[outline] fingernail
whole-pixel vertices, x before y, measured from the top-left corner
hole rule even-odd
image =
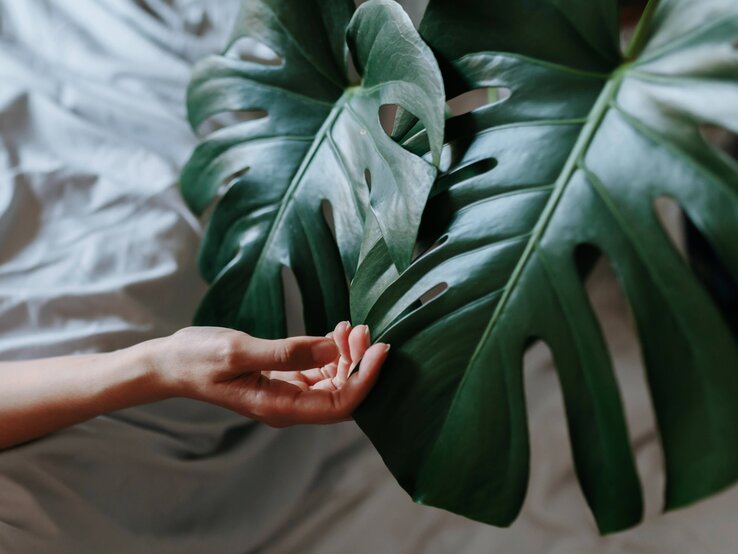
[[[336,359],[338,355],[338,349],[334,341],[329,339],[326,339],[314,344],[311,349],[312,358],[315,363],[329,363]]]
[[[386,354],[390,351],[391,345],[385,343],[384,345],[385,347],[385,354]]]

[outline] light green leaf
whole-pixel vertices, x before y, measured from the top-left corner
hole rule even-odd
[[[320,333],[348,315],[347,279],[353,277],[358,260],[365,218],[371,213],[398,268],[408,266],[422,212],[435,172],[434,166],[403,149],[382,130],[377,112],[382,104],[399,104],[419,118],[428,129],[434,157],[437,161],[442,140],[444,97],[440,73],[433,56],[399,6],[390,0],[369,0],[354,13],[352,0],[245,0],[230,45],[245,37],[271,48],[281,59],[280,65],[266,65],[232,56],[232,48],[221,56],[210,57],[197,65],[188,93],[188,114],[194,129],[219,112],[266,111],[264,118],[239,123],[213,132],[195,151],[182,173],[180,189],[195,213],[202,214],[228,186],[212,213],[199,257],[201,272],[212,285],[196,316],[196,323],[232,326],[266,338],[285,335],[285,324],[281,275],[283,265],[292,269],[302,292],[307,332]],[[350,52],[361,77],[360,83],[349,83],[347,56]],[[335,240],[322,212],[324,201],[330,202],[335,226]],[[371,176],[371,193],[364,178],[367,169]]]

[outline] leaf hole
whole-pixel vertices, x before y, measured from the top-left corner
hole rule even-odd
[[[590,244],[579,244],[573,253],[577,271],[586,270],[580,276],[591,307],[603,336],[611,361],[624,412],[629,441],[635,459],[637,472],[644,495],[644,511],[647,516],[662,513],[665,483],[663,452],[657,431],[655,412],[644,365],[644,358],[636,328],[635,319],[628,301],[610,261],[597,246]]]
[[[653,209],[656,217],[673,246],[683,259],[688,263],[688,258],[686,248],[683,214],[682,210],[678,203],[674,198],[667,196],[659,196],[653,202]]]
[[[247,173],[250,168],[249,165],[245,167],[236,171],[230,175],[225,179],[223,183],[222,188],[228,188],[238,179]]]
[[[283,265],[281,269],[281,277],[287,332],[287,336],[301,336],[306,334],[303,312],[303,301],[299,285],[294,273],[290,267]]]
[[[369,169],[365,169],[364,172],[364,180],[368,190],[371,191],[372,185],[372,177],[371,173]]]
[[[207,118],[200,123],[197,128],[197,133],[202,137],[209,135],[223,128],[239,124],[244,122],[263,118],[268,115],[265,110],[258,109],[254,110],[237,110],[220,112],[212,115]]]
[[[734,160],[738,161],[738,135],[727,128],[711,124],[703,124],[699,126],[700,133],[704,141],[713,147],[722,151]]]
[[[334,239],[337,240],[336,232],[335,227],[335,220],[333,212],[332,205],[329,200],[323,199],[321,202],[321,212],[324,219]]]
[[[442,293],[448,289],[448,285],[446,282],[442,282],[435,285],[427,291],[420,296],[418,300],[421,305],[425,305],[429,303],[440,296]]]
[[[624,2],[621,0],[619,13],[620,25],[620,45],[622,50],[625,50],[632,36],[638,22],[641,18],[646,4],[644,0],[628,0]]]
[[[686,247],[690,265],[697,278],[709,293],[715,305],[730,329],[737,342],[738,340],[738,285],[708,240],[685,212],[683,213],[686,241]]]
[[[654,211],[659,222],[667,237],[701,284],[712,298],[714,304],[738,340],[738,286],[710,243],[674,198],[667,196],[660,196],[654,200]]]
[[[232,186],[235,185],[239,178],[247,173],[250,168],[249,165],[233,173],[223,180],[209,204],[207,206],[200,215],[200,218],[203,222],[209,220],[213,212]]]
[[[433,186],[432,196],[448,189],[454,185],[468,180],[493,170],[498,164],[498,159],[490,157],[474,161],[456,168],[453,170],[438,177]]]
[[[489,106],[502,102],[511,96],[511,90],[506,87],[484,87],[471,90],[464,93],[449,100],[447,104],[449,110],[453,116],[458,116]]]
[[[225,55],[227,57],[268,66],[276,66],[283,65],[284,59],[271,48],[262,42],[247,36],[243,36],[234,41],[226,50]]]
[[[394,141],[400,143],[404,143],[408,141],[425,129],[419,119],[411,112],[405,108],[397,104],[382,104],[378,111],[378,116],[380,125],[386,134]]]
[[[448,234],[444,234],[444,235],[434,242],[429,245],[431,246],[424,245],[422,240],[420,240],[416,243],[415,250],[413,254],[412,261],[413,262],[422,257],[428,254],[438,248],[442,245],[447,242],[448,238]]]
[[[399,107],[397,104],[382,104],[379,109],[379,117],[380,125],[387,135],[391,136],[394,128],[395,121]]]
[[[584,522],[590,529],[596,529],[596,524],[579,487],[575,485],[576,477],[564,401],[551,350],[547,342],[531,337],[526,343],[522,361],[523,386],[528,420],[530,453],[528,491],[522,509],[523,513],[534,510],[541,524],[555,528],[581,528]],[[538,508],[535,503],[546,502]]]
[[[574,253],[574,261],[578,276],[582,282],[584,282],[592,270],[602,254],[601,250],[595,245],[588,243],[583,243],[576,246]]]

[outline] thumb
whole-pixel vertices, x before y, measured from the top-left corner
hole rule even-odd
[[[254,370],[267,371],[298,371],[323,366],[336,360],[339,355],[339,350],[332,338],[303,336],[277,340],[268,340],[252,338],[248,347],[247,357],[250,368]]]

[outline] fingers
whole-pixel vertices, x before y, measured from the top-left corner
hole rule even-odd
[[[341,322],[336,327],[333,333],[333,337],[340,351],[340,358],[336,369],[335,378],[331,383],[322,384],[321,387],[329,389],[341,386],[345,382],[354,366],[360,359],[370,342],[369,331],[367,325],[360,325],[353,329],[349,322]]]
[[[297,424],[322,424],[333,423],[347,419],[366,396],[378,377],[381,367],[387,356],[389,345],[379,343],[370,347],[365,351],[358,371],[348,379],[344,385],[334,390],[329,390],[318,387],[303,391],[296,387],[280,381],[273,381],[268,394],[255,395],[254,398],[258,405],[254,406],[254,412],[260,420],[270,425],[279,427]]]
[[[347,419],[366,396],[378,378],[381,367],[386,358],[389,351],[389,345],[378,343],[368,348],[363,355],[358,372],[351,376],[344,385],[335,390],[329,391],[313,390],[307,391],[296,399],[296,407],[300,414],[302,421],[313,423],[333,423]]]
[[[232,357],[233,369],[239,369],[243,371],[298,371],[310,368],[319,367],[335,361],[338,357],[339,351],[334,341],[326,337],[296,337],[279,340],[265,340],[244,335],[246,338],[240,346],[237,356]]]
[[[349,343],[351,363],[349,367],[349,374],[359,362],[361,360],[370,344],[371,340],[369,328],[365,325],[360,325],[353,330],[349,336]]]
[[[326,338],[300,337],[276,341],[263,340],[239,334],[238,354],[238,375],[222,382],[228,392],[217,402],[238,412],[276,427],[307,423],[320,424],[339,422],[347,419],[366,396],[376,380],[389,351],[389,345],[381,343],[370,346],[370,332],[365,324],[352,328],[348,322],[342,322]],[[360,361],[359,370],[349,377],[350,371]]]
[[[336,383],[339,387],[346,381],[354,368],[359,362],[370,344],[370,335],[369,328],[365,325],[359,325],[348,333],[345,343],[347,345],[342,353],[337,367],[336,378]]]
[[[341,357],[350,357],[349,335],[352,330],[351,324],[347,321],[343,321],[337,325],[333,333],[333,338],[339,350]]]
[[[314,368],[300,372],[301,377],[308,385],[313,385],[326,379],[331,379],[335,377],[337,364],[335,362],[319,368]],[[280,374],[275,372],[273,375],[274,378],[282,378]]]
[[[272,379],[279,379],[300,386],[300,388],[305,389],[317,383],[326,379],[331,379],[336,376],[338,361],[337,359],[332,362],[321,367],[302,370],[300,371],[272,371],[264,372],[266,376]],[[333,340],[334,336],[333,332],[329,332],[325,337]]]

